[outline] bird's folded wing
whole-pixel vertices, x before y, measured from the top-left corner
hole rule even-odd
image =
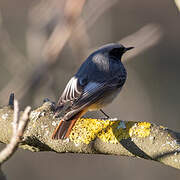
[[[120,87],[120,84],[122,84],[121,78],[120,80],[119,77],[115,77],[113,78],[103,82],[90,82],[85,86],[81,95],[78,99],[73,102],[71,109],[79,109],[84,108],[84,107],[94,103],[95,102],[102,98],[109,93],[110,93],[114,90],[115,90]]]
[[[61,106],[66,103],[70,101],[72,101],[72,102],[79,98],[81,96],[82,92],[82,88],[78,82],[78,79],[76,77],[72,77],[69,81],[64,90],[57,104],[59,106]]]

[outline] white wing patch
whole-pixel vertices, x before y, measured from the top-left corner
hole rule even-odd
[[[63,94],[62,92],[61,100],[63,103],[68,101],[72,101],[78,98],[81,93],[80,89],[79,91],[78,88],[78,79],[76,77],[72,77],[69,81],[65,88]]]

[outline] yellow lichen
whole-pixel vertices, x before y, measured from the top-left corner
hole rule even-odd
[[[129,133],[130,137],[135,136],[139,137],[140,138],[146,137],[149,136],[150,132],[150,130],[151,124],[147,122],[141,122],[137,123],[129,129]]]
[[[142,122],[138,123],[134,122],[123,122],[124,126],[121,125],[122,121],[119,120],[117,121],[104,120],[96,119],[80,118],[82,119],[78,119],[69,136],[70,140],[77,144],[79,143],[83,143],[88,144],[93,140],[96,138],[100,138],[103,142],[115,144],[119,143],[122,139],[126,139],[134,135],[138,137],[144,137],[148,136],[150,132],[150,128],[151,124],[150,123]]]
[[[118,144],[122,139],[126,139],[130,137],[129,134],[129,130],[132,126],[135,123],[133,122],[124,122],[126,127],[127,128],[119,128],[121,121],[115,121],[111,122],[111,124],[107,129],[102,131],[102,132],[98,134],[98,136],[102,141],[107,143]]]
[[[76,143],[84,143],[88,144],[97,137],[101,139],[102,141],[115,144],[119,141],[124,138],[128,138],[129,136],[128,131],[129,133],[129,128],[135,123],[131,122],[126,122],[126,127],[125,129],[121,128],[118,128],[119,124],[122,121],[118,121],[102,120],[96,119],[80,118],[82,119],[78,119],[69,136],[70,140],[74,141]]]
[[[159,127],[164,130],[168,128],[167,127],[160,125]]]
[[[96,138],[97,134],[101,131],[109,126],[110,122],[110,121],[106,120],[108,121],[99,120],[95,119],[81,118],[82,119],[78,119],[69,136],[70,140],[74,141],[76,143],[83,143],[81,142],[88,144],[94,139]]]

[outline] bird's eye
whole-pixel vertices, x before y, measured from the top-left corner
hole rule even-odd
[[[113,56],[117,58],[120,58],[124,52],[124,47],[120,48],[115,48],[111,50],[109,54],[111,55],[109,56]]]

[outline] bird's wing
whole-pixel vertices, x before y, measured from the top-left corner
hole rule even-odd
[[[62,106],[66,103],[68,102],[72,102],[79,98],[81,96],[82,92],[82,87],[79,82],[78,77],[77,79],[74,75],[69,81],[66,86],[57,104],[57,106]]]
[[[103,82],[90,82],[84,87],[83,92],[79,98],[80,99],[75,100],[73,103],[71,108],[72,110],[79,109],[79,110],[85,107],[94,103],[105,96],[112,92],[112,91],[122,87],[126,79],[126,77],[114,76],[116,77],[110,78],[110,79]]]
[[[75,101],[79,99],[84,92],[84,88],[85,88],[88,82],[88,79],[92,80],[90,81],[94,81],[97,79],[101,79],[105,81],[106,79],[104,70],[106,72],[109,66],[108,60],[102,60],[108,57],[103,56],[100,54],[98,54],[91,59],[91,58],[86,60],[81,66],[76,75],[71,78],[63,92],[57,104],[59,107],[62,106],[69,101],[73,103]],[[101,73],[99,72],[101,69]]]

